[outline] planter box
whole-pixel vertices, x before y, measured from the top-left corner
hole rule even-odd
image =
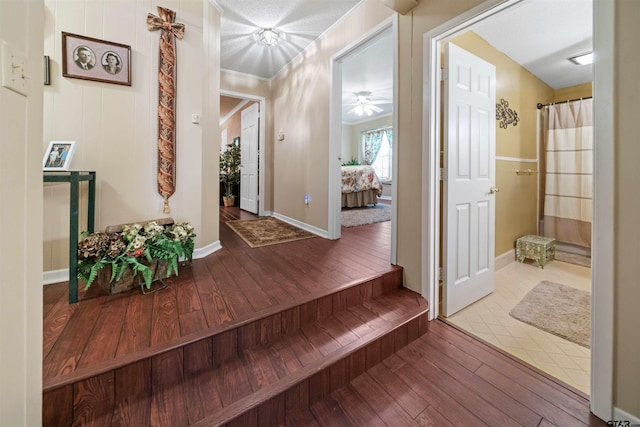
[[[128,291],[134,288],[138,288],[142,285],[146,290],[146,287],[143,275],[139,273],[134,277],[133,271],[129,268],[124,272],[120,280],[110,282],[112,272],[111,265],[108,265],[99,271],[98,275],[95,280],[96,283],[109,294],[113,294]],[[156,281],[167,277],[168,261],[164,260],[153,260],[150,264],[145,261],[143,263],[151,268],[153,275],[152,281]]]

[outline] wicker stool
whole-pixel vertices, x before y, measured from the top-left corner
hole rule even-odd
[[[528,235],[517,239],[516,252],[516,258],[519,262],[523,262],[525,258],[536,260],[541,269],[543,268],[547,261],[555,260],[555,240],[556,239],[533,235]]]

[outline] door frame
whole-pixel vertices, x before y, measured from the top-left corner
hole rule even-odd
[[[439,178],[441,129],[439,118],[442,95],[440,90],[441,44],[470,25],[508,8],[523,0],[488,0],[423,35],[423,88],[422,171],[422,252],[424,261],[422,265],[422,294],[430,305],[430,320],[439,316],[440,204],[440,182]],[[614,153],[613,144],[600,144],[594,143],[594,211],[592,256],[597,261],[592,270],[592,291],[591,386],[590,409],[595,415],[604,420],[613,420],[613,340],[614,332],[613,317],[614,251]],[[594,95],[598,100],[594,107],[594,141],[616,141],[611,114],[614,103],[613,60],[614,44],[614,7],[612,2],[594,1],[594,46],[598,59],[594,64]]]
[[[392,121],[394,141],[392,148],[392,183],[391,226],[391,251],[390,260],[392,265],[397,263],[397,231],[398,159],[398,107],[398,17],[395,13],[358,39],[332,56],[330,66],[330,126],[329,130],[330,140],[329,144],[328,203],[328,239],[338,239],[341,235],[341,180],[340,161],[342,137],[342,61],[377,36],[390,29],[392,33],[393,53],[393,106]]]
[[[266,97],[225,90],[220,90],[220,96],[226,96],[251,100],[259,103],[259,144],[258,181],[259,188],[258,197],[258,216],[265,216],[264,204],[265,174],[265,137]]]

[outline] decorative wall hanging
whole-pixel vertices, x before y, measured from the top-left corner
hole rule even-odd
[[[146,22],[148,31],[161,30],[159,46],[159,69],[158,78],[159,82],[158,117],[158,172],[157,176],[158,184],[158,192],[164,199],[163,213],[170,213],[168,198],[175,192],[176,170],[176,140],[175,136],[176,128],[176,98],[177,94],[176,81],[176,74],[177,60],[175,38],[183,39],[185,26],[174,22],[176,13],[169,9],[157,6],[159,17],[149,13]]]
[[[499,126],[505,130],[509,124],[516,126],[520,120],[518,116],[516,111],[509,108],[509,102],[502,98],[501,97],[500,103],[496,104],[496,120],[500,121]]]
[[[62,71],[64,77],[83,79],[131,86],[130,46],[83,36],[62,32]]]

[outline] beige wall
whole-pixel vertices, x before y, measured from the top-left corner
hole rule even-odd
[[[343,124],[344,132],[343,130],[342,151],[342,161],[346,162],[354,158],[362,163],[361,133],[365,131],[380,128],[386,126],[392,126],[393,122],[393,117],[391,115],[384,117],[375,119],[351,125]]]
[[[247,108],[251,107],[256,102],[249,102],[240,109],[230,117],[226,121],[220,125],[220,132],[223,132],[226,128],[227,132],[227,142],[228,144],[232,143],[235,137],[240,137],[241,133],[241,116],[242,112]]]
[[[509,125],[503,130],[496,122],[496,156],[525,160],[537,160],[537,103],[546,103],[552,101],[554,93],[553,89],[473,32],[468,32],[455,38],[451,42],[494,65],[496,69],[496,101],[503,99],[509,102],[509,108],[516,111],[520,120],[516,126]],[[495,255],[497,256],[514,249],[516,239],[526,234],[537,234],[537,174],[517,175],[514,170],[537,169],[537,163],[497,159],[496,164],[496,185],[501,191],[496,196],[496,216]]]
[[[638,164],[640,157],[640,144],[638,144],[638,116],[640,112],[640,87],[637,83],[637,68],[640,64],[640,53],[637,46],[637,41],[640,37],[640,30],[637,19],[640,14],[640,2],[632,0],[615,2],[615,41],[616,47],[614,55],[614,118],[616,170],[615,183],[615,219],[617,234],[615,240],[615,287],[614,388],[614,402],[616,406],[640,419],[640,329],[637,324],[637,315],[640,302],[640,262],[638,262],[638,242],[640,242],[640,227],[638,223],[638,212],[640,212],[640,174],[638,174]]]
[[[347,17],[316,42],[302,55],[286,67],[273,81],[274,130],[283,129],[287,139],[274,145],[274,211],[280,214],[324,230],[328,229],[328,181],[330,68],[331,56],[362,36],[394,12],[376,0],[369,0],[358,7]],[[311,204],[306,206],[303,199],[307,193],[313,198]]]
[[[252,76],[223,70],[220,74],[220,80],[221,90],[235,93],[260,97],[265,98],[265,169],[264,173],[265,188],[262,190],[264,195],[264,210],[268,212],[273,211],[273,161],[274,143],[278,129],[274,130],[273,123],[273,107],[271,91],[271,81]]]
[[[583,97],[588,97],[592,96],[592,83],[586,83],[582,84],[559,89],[555,90],[554,95],[553,102],[560,102],[573,99],[577,99]]]
[[[42,99],[43,89],[42,78],[35,78],[42,69],[43,8],[42,1],[3,1],[0,7],[0,40],[4,41],[26,56],[28,77],[26,97],[0,86],[0,138],[3,154],[0,158],[0,221],[3,231],[0,247],[0,320],[2,324],[0,338],[0,424],[8,426],[36,426],[41,424],[42,380],[42,186]]]
[[[93,170],[97,173],[96,196],[96,230],[102,230],[108,225],[163,217],[163,200],[157,193],[157,77],[159,32],[149,32],[144,25],[147,13],[157,14],[156,2],[116,2],[108,0],[47,0],[45,4],[45,54],[51,57],[52,85],[45,87],[43,152],[49,140],[77,140],[77,148],[70,168],[77,170]],[[190,221],[197,230],[196,249],[218,241],[217,176],[219,145],[219,90],[216,76],[219,69],[219,43],[215,39],[220,15],[209,3],[198,0],[177,0],[163,5],[177,12],[177,21],[186,25],[184,38],[177,41],[178,63],[176,129],[176,191],[170,199],[171,216],[178,221]],[[131,45],[132,87],[61,77],[61,31]],[[68,248],[68,184],[46,184],[44,192],[44,271],[66,268]],[[191,114],[202,115],[199,125],[191,122]],[[80,214],[83,219],[87,213],[83,206]]]

